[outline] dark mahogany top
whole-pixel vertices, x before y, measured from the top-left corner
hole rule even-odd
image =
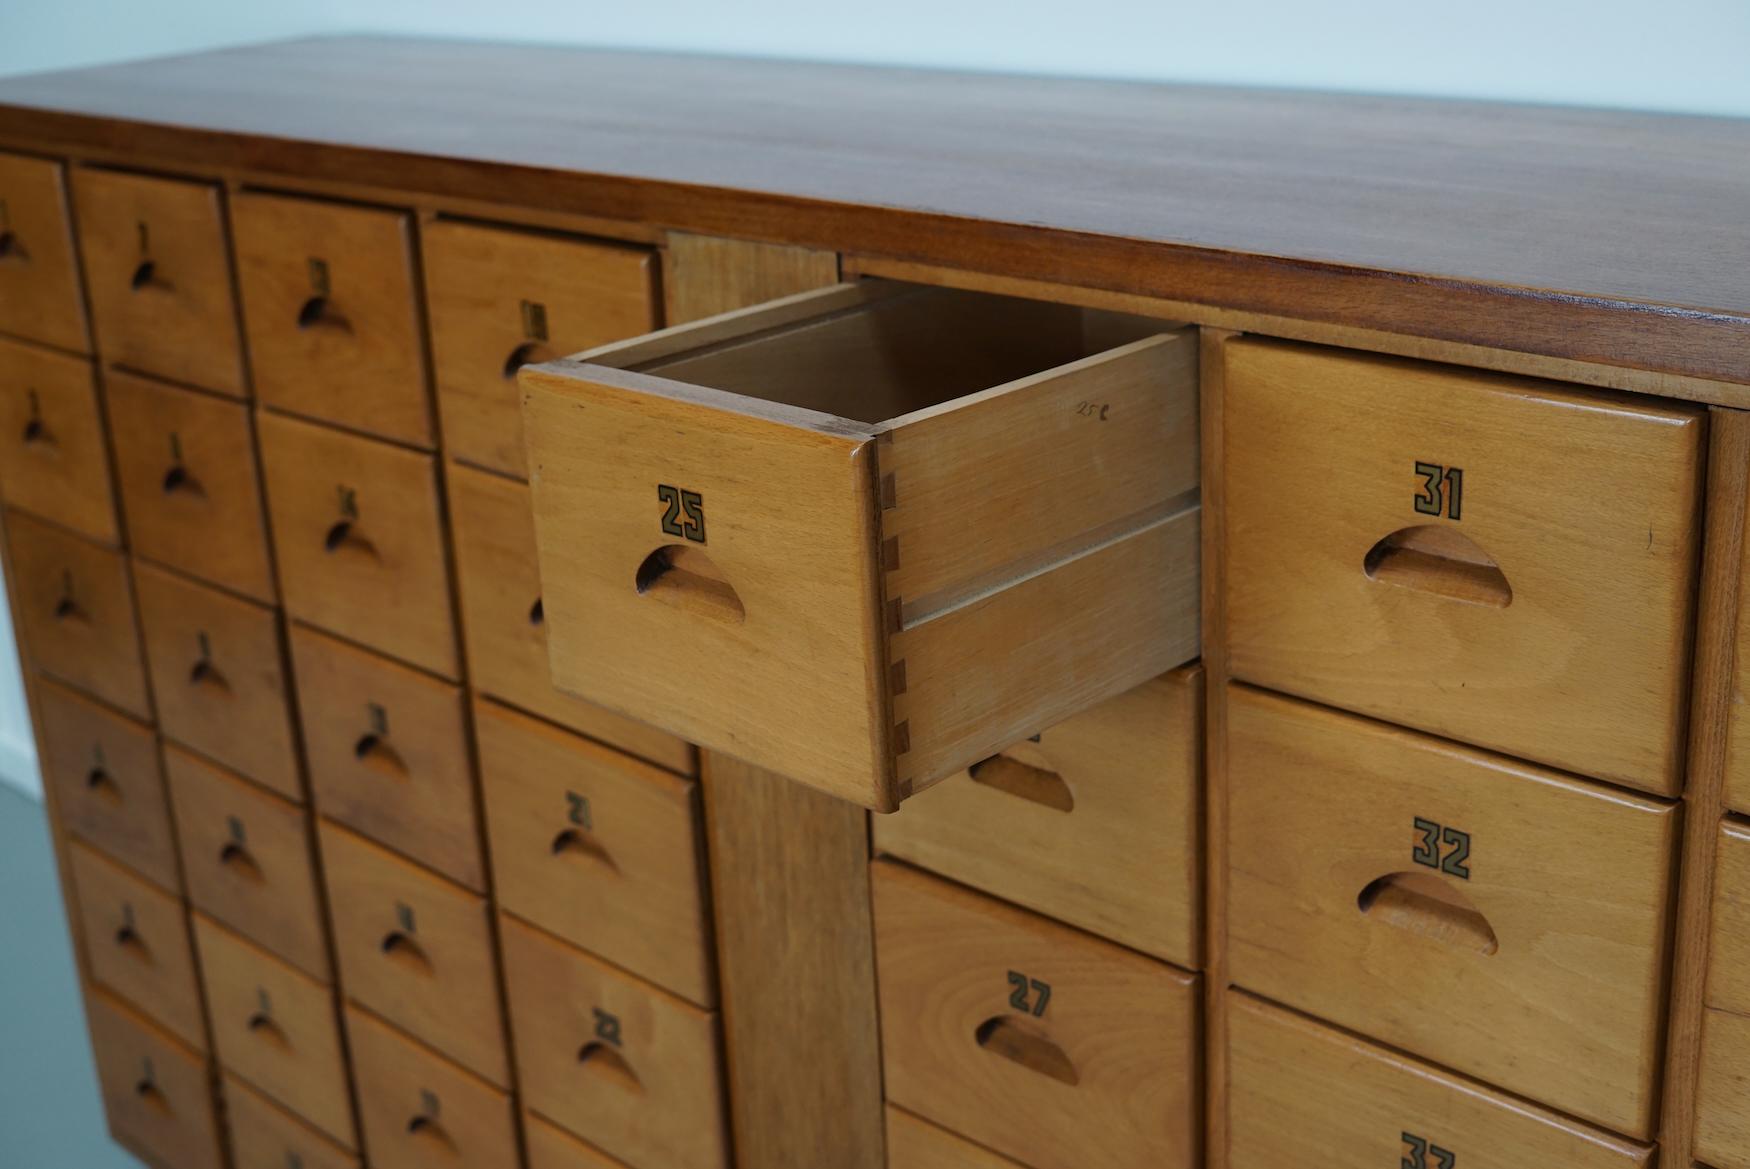
[[[402,38],[317,38],[0,81],[0,136],[137,153],[164,164],[239,168],[650,222],[660,226],[832,248],[1670,372],[1750,382],[1750,120],[1295,92],[1066,80]]]

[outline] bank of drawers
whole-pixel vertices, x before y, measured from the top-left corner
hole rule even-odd
[[[1735,818],[1722,825],[1718,845],[1703,1028],[1695,1139],[1696,1157],[1717,1169],[1747,1169],[1750,1165],[1750,1116],[1744,1104],[1750,1099],[1750,827]]]

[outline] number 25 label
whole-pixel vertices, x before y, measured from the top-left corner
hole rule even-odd
[[[661,521],[661,529],[663,533],[703,544],[706,539],[702,497],[700,493],[681,489],[671,485],[658,484],[658,500],[667,506]]]

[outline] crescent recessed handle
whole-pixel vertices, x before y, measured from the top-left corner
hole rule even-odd
[[[56,604],[53,611],[54,618],[58,621],[71,621],[87,624],[91,623],[90,614],[80,606],[72,595],[63,595]]]
[[[436,1118],[420,1113],[409,1120],[406,1127],[408,1133],[426,1143],[439,1149],[452,1156],[458,1152],[457,1146],[445,1127]]]
[[[263,1012],[258,1011],[249,1018],[245,1026],[248,1031],[282,1048],[289,1049],[291,1045],[289,1037],[281,1026],[270,1016]]]
[[[433,964],[421,945],[407,933],[397,930],[385,935],[381,942],[381,951],[388,958],[409,971],[430,976],[434,971]]]
[[[969,769],[970,778],[976,782],[1055,811],[1068,813],[1074,811],[1075,801],[1071,789],[1059,773],[1025,763],[1017,759],[1000,754],[973,764]]]
[[[135,1084],[135,1094],[146,1106],[163,1115],[168,1116],[172,1114],[172,1109],[168,1098],[151,1078],[142,1077]]]
[[[194,663],[189,672],[189,682],[191,686],[204,689],[226,696],[231,694],[232,688],[225,674],[210,659],[202,658]]]
[[[140,961],[147,963],[153,961],[150,948],[130,920],[116,929],[114,937],[117,946]]]
[[[638,567],[634,581],[638,594],[656,598],[683,610],[738,624],[745,619],[745,608],[736,591],[705,552],[695,546],[672,544],[661,546],[650,553]]]
[[[22,441],[27,445],[41,445],[47,447],[52,447],[58,445],[52,433],[40,417],[32,417],[26,423],[22,430]]]
[[[0,261],[19,263],[29,263],[29,253],[17,235],[13,230],[0,231]]]
[[[1357,895],[1357,907],[1364,916],[1394,928],[1416,933],[1441,943],[1491,956],[1500,949],[1496,934],[1485,916],[1456,885],[1432,873],[1401,871],[1383,875],[1369,882]]]
[[[111,774],[102,766],[94,766],[86,773],[86,790],[97,793],[100,797],[114,804],[120,804],[124,797],[120,786]]]
[[[1079,1073],[1066,1053],[1056,1044],[1014,1016],[1000,1015],[986,1020],[975,1029],[975,1040],[981,1049],[1048,1078],[1072,1087],[1079,1084]]]
[[[183,465],[179,463],[166,470],[162,480],[162,491],[168,495],[185,494],[190,496],[204,498],[206,493],[200,480]]]
[[[578,1062],[585,1070],[614,1084],[627,1091],[641,1094],[644,1090],[640,1079],[635,1070],[619,1051],[611,1045],[600,1041],[590,1041],[581,1047],[578,1054]]]
[[[160,281],[157,274],[155,261],[147,259],[141,261],[135,268],[130,277],[130,288],[136,292],[155,287],[168,287]]]
[[[324,549],[330,553],[348,553],[367,557],[376,560],[382,559],[373,541],[359,531],[353,521],[343,519],[331,525],[324,537]]]
[[[608,850],[592,836],[575,828],[568,827],[556,834],[549,848],[554,856],[575,858],[581,861],[602,866],[615,873],[619,872],[617,864]]]
[[[528,612],[528,619],[531,625],[538,627],[544,625],[544,605],[542,597],[538,596],[532,603]]]
[[[309,297],[301,306],[295,320],[299,329],[319,328],[351,334],[354,330],[350,319],[337,309],[331,298],[321,295]]]
[[[403,780],[410,778],[410,770],[401,755],[384,737],[372,732],[367,732],[359,737],[354,746],[354,756],[369,769],[389,778]]]
[[[228,842],[220,849],[219,862],[227,869],[255,883],[261,883],[265,878],[258,862],[244,845],[234,842]]]
[[[1415,525],[1396,530],[1376,542],[1364,556],[1362,568],[1368,579],[1384,584],[1416,590],[1467,603],[1503,608],[1511,604],[1513,591],[1500,566],[1479,545],[1455,528],[1437,525]]]
[[[502,376],[507,379],[514,379],[522,366],[542,360],[542,346],[535,342],[523,342],[512,349],[505,359],[502,366]]]

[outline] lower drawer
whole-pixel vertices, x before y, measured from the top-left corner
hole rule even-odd
[[[1003,1157],[901,1109],[888,1105],[886,1109],[887,1169],[1022,1169],[1019,1163]]]
[[[892,1103],[1038,1169],[1187,1169],[1198,1162],[1198,978],[1135,952],[890,861],[877,861],[872,872],[880,1010],[887,1094]]]
[[[517,1165],[515,1118],[509,1095],[366,1013],[350,1005],[345,1012],[357,1089],[362,1134],[373,1169],[497,1169]]]
[[[231,1138],[233,1169],[359,1169],[359,1158],[227,1072],[223,1081],[223,1092]]]
[[[100,1088],[112,1137],[146,1161],[175,1169],[220,1169],[222,1158],[206,1059],[113,997],[95,989],[85,1001]]]
[[[529,1169],[625,1169],[623,1163],[615,1161],[595,1150],[565,1130],[530,1113],[524,1115],[524,1129]]]
[[[1354,1038],[1237,991],[1229,998],[1229,1169],[1354,1169],[1358,1166],[1402,1166],[1406,1169],[1459,1169],[1482,1165],[1496,1169],[1625,1169],[1652,1164],[1652,1148],[1549,1112],[1504,1094]]]
[[[92,849],[73,842],[68,850],[81,936],[91,977],[189,1044],[203,1050],[206,1045],[202,1008],[185,910],[180,900],[156,888]]]
[[[1715,1169],[1750,1169],[1750,1039],[1750,828],[1736,820],[1723,824],[1719,836],[1697,1100],[1695,1148],[1697,1158]]]

